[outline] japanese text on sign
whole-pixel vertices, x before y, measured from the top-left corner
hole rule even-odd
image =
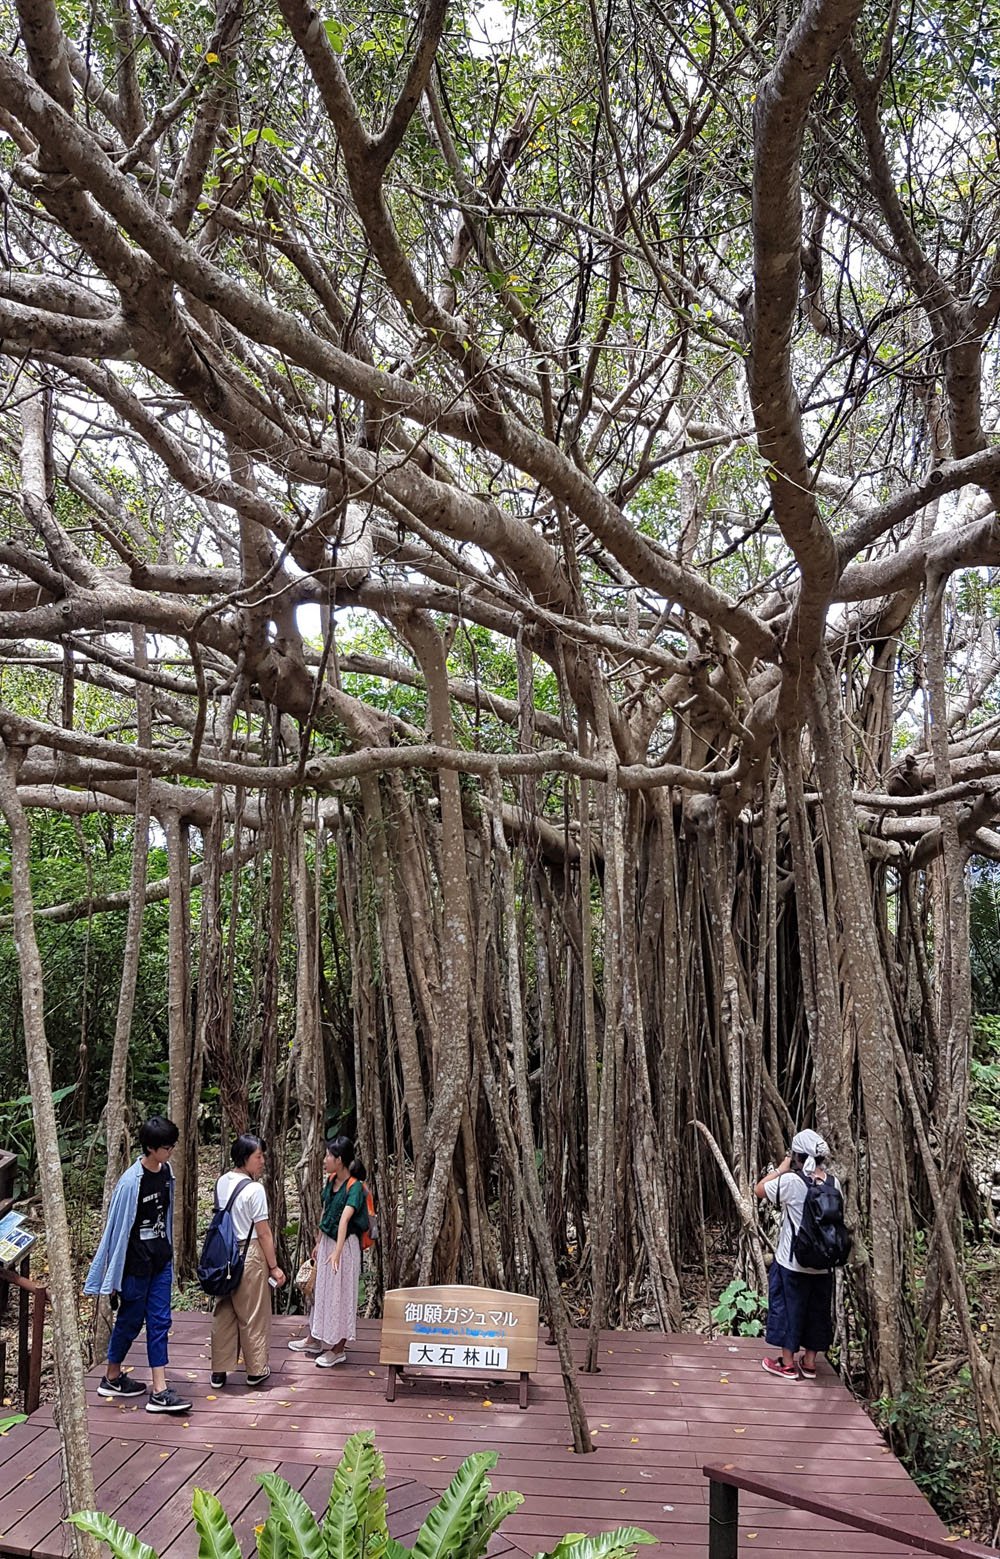
[[[419,1326],[420,1322],[428,1326],[457,1326],[463,1329],[473,1326],[485,1327],[489,1325],[501,1329],[517,1326],[519,1318],[510,1311],[497,1310],[479,1311],[467,1306],[445,1306],[433,1303],[407,1302],[404,1308],[404,1322]]]
[[[489,1370],[503,1370],[507,1369],[508,1349],[501,1347],[486,1347],[461,1344],[457,1345],[411,1342],[409,1346],[408,1364],[438,1367],[450,1367],[465,1371],[478,1369]]]

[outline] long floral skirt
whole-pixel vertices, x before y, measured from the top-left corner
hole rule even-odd
[[[328,1261],[336,1248],[336,1241],[320,1233],[316,1270],[316,1282],[311,1320],[311,1334],[329,1347],[343,1339],[355,1341],[358,1293],[362,1262],[359,1240],[352,1235],[347,1235],[338,1270],[335,1274]]]

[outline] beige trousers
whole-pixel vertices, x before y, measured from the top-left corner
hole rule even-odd
[[[262,1375],[268,1366],[271,1319],[271,1297],[268,1282],[268,1271],[258,1239],[252,1239],[248,1248],[241,1282],[234,1292],[217,1300],[214,1313],[211,1340],[211,1360],[213,1372],[232,1372],[236,1368],[238,1356],[241,1351],[247,1375]]]

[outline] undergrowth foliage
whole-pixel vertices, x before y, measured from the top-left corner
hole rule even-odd
[[[274,1472],[258,1476],[271,1505],[267,1520],[255,1530],[259,1559],[406,1559],[481,1559],[489,1542],[508,1515],[524,1501],[519,1492],[492,1493],[488,1473],[498,1462],[497,1452],[479,1452],[465,1458],[444,1494],[427,1514],[411,1550],[390,1536],[388,1532],[384,1461],[374,1444],[374,1432],[365,1430],[350,1436],[335,1473],[329,1501],[321,1522],[317,1520],[302,1495]],[[650,1533],[636,1527],[624,1527],[590,1538],[578,1533],[567,1534],[543,1559],[632,1559],[638,1545],[656,1542]],[[231,1523],[216,1495],[196,1488],[193,1497],[193,1519],[200,1537],[199,1559],[240,1559],[240,1548]],[[105,1543],[116,1559],[158,1559],[154,1550],[104,1512],[90,1511],[69,1516],[70,1523]]]

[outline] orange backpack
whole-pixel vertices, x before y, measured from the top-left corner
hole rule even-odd
[[[365,1197],[365,1206],[367,1222],[367,1227],[359,1234],[360,1246],[362,1251],[369,1249],[376,1243],[379,1237],[378,1220],[372,1191],[365,1182],[361,1182]],[[347,1183],[349,1189],[357,1182],[356,1178],[350,1176]]]

